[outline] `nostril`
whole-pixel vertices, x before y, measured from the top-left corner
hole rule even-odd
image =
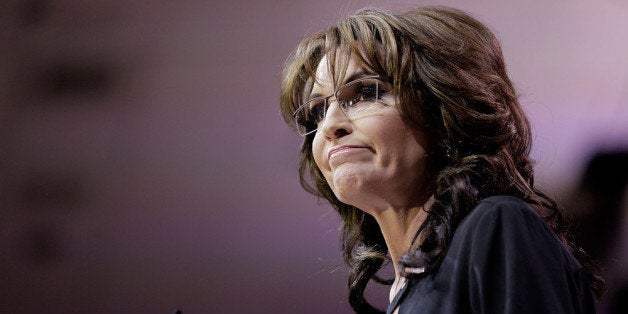
[[[340,138],[345,136],[349,134],[349,133],[346,129],[342,128],[339,128],[335,130],[334,135],[336,138]]]

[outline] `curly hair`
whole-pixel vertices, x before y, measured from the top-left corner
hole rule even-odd
[[[513,85],[508,76],[500,46],[492,32],[480,22],[462,11],[443,7],[423,7],[398,14],[371,8],[363,9],[321,32],[313,34],[303,40],[289,57],[284,68],[280,97],[282,114],[287,123],[292,125],[294,111],[311,91],[317,67],[323,57],[327,56],[334,82],[341,82],[350,58],[355,58],[366,69],[389,79],[401,114],[411,125],[428,133],[433,141],[428,160],[430,191],[434,201],[428,211],[429,215],[419,229],[413,246],[400,262],[407,267],[424,267],[426,275],[438,269],[447,251],[457,225],[481,199],[494,195],[513,195],[525,201],[545,220],[565,245],[587,270],[592,290],[599,296],[603,289],[603,281],[583,250],[572,243],[566,222],[556,202],[534,187],[533,163],[529,156],[531,141],[529,122],[518,101]],[[304,138],[299,167],[301,183],[306,190],[329,201],[342,218],[341,244],[345,261],[351,269],[349,280],[349,300],[354,311],[362,313],[380,312],[364,299],[364,290],[371,280],[385,282],[375,275],[385,261],[388,250],[381,232],[374,218],[363,211],[338,200],[315,163],[312,152],[313,133]]]

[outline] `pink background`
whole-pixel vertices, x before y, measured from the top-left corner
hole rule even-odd
[[[169,313],[177,307],[188,313],[350,313],[346,297],[346,272],[338,247],[338,220],[335,213],[300,188],[296,171],[300,138],[289,131],[280,116],[278,102],[280,74],[284,60],[302,37],[361,7],[374,5],[395,10],[427,4],[449,5],[469,11],[489,25],[500,38],[510,73],[533,124],[537,182],[560,201],[569,197],[593,152],[624,147],[628,144],[628,3],[620,0],[541,1],[296,1],[280,0],[254,1],[4,0],[0,5],[0,297],[1,313]],[[379,305],[386,305],[386,290],[370,291]],[[60,69],[78,72],[79,83],[73,83]]]

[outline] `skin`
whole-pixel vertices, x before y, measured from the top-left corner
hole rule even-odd
[[[381,100],[382,104],[374,106],[367,112],[353,119],[349,119],[332,98],[325,119],[320,123],[315,135],[312,149],[315,161],[336,196],[341,201],[356,207],[373,216],[380,226],[392,259],[397,279],[400,273],[398,266],[399,259],[406,253],[410,246],[415,233],[428,214],[423,209],[428,199],[427,194],[427,155],[429,139],[426,134],[416,129],[411,128],[405,123],[396,106],[394,96],[388,93]],[[313,87],[311,95],[330,95],[335,91],[327,60],[325,56],[319,64],[316,73],[318,82]],[[362,72],[369,73],[351,58],[345,77],[350,78],[354,73]]]

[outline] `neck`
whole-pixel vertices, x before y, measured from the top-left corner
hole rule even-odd
[[[425,203],[423,206],[404,208],[389,208],[386,210],[377,212],[374,216],[381,230],[394,266],[395,274],[397,278],[400,276],[401,270],[399,266],[399,262],[402,256],[408,252],[416,233],[421,225],[427,217],[427,213],[424,209],[429,203]]]

